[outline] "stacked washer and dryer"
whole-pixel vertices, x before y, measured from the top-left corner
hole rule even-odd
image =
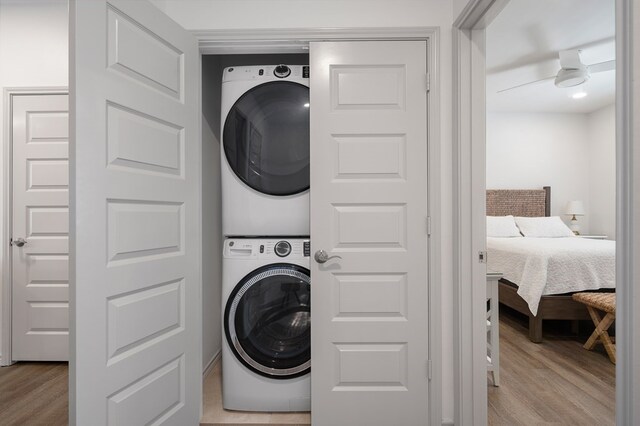
[[[230,67],[223,70],[221,107],[222,221],[224,235],[222,296],[223,310],[223,370],[222,385],[223,407],[227,409],[249,411],[309,411],[311,407],[310,396],[310,317],[309,166],[309,66],[270,65]]]

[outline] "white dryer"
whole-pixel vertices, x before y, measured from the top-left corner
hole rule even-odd
[[[309,411],[311,407],[310,392],[310,281],[309,240],[299,239],[227,239],[224,244],[223,257],[223,295],[222,396],[224,409],[247,411]]]
[[[231,67],[224,69],[221,93],[221,166],[223,235],[228,236],[304,236],[309,235],[309,66],[272,65]]]

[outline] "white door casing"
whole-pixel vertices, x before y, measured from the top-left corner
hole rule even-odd
[[[99,0],[70,2],[71,56],[70,96],[71,106],[70,188],[71,310],[70,423],[81,425],[129,425],[148,424],[197,425],[200,417],[201,393],[201,265],[200,82],[200,59],[195,39],[147,1]]]
[[[69,354],[68,311],[68,226],[68,96],[64,94],[26,94],[11,96],[12,117],[11,138],[12,145],[11,236],[13,243],[11,247],[12,301],[12,334],[11,357],[13,361],[67,361]]]
[[[336,257],[323,264],[312,262],[312,417],[314,425],[428,425],[428,317],[427,224],[427,47],[425,41],[369,42],[310,42],[311,90],[311,229],[312,254],[321,249]]]

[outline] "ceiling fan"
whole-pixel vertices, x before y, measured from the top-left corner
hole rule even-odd
[[[615,69],[615,60],[607,61],[589,65],[584,64],[580,58],[580,54],[581,50],[575,49],[571,50],[560,51],[559,56],[561,68],[557,74],[543,79],[529,82],[498,91],[499,93],[530,85],[541,83],[550,80],[554,80],[555,87],[564,88],[577,86],[582,84],[589,80],[591,74]]]

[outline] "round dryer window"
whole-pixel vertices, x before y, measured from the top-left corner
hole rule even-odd
[[[231,109],[226,118],[223,131],[223,144],[227,161],[235,173],[245,184],[262,193],[281,196],[297,194],[309,189],[309,134],[309,88],[301,84],[284,81],[275,81],[256,86],[241,96]]]
[[[249,369],[268,378],[287,379],[304,375],[310,371],[310,280],[309,269],[290,264],[272,264],[257,269],[246,276],[236,285],[227,302],[225,312],[225,334],[230,347],[237,358]]]

